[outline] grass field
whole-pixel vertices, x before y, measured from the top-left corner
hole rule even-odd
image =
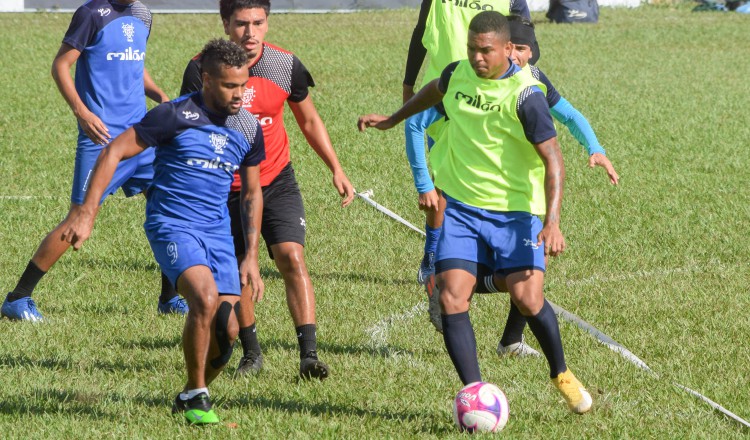
[[[498,384],[509,397],[512,418],[502,435],[508,438],[745,438],[749,432],[671,384],[677,382],[702,393],[744,418],[750,418],[750,310],[748,233],[750,164],[747,73],[750,69],[750,17],[727,13],[693,13],[685,6],[603,11],[596,26],[561,26],[539,23],[537,34],[543,51],[540,65],[564,96],[587,116],[622,178],[620,187],[610,187],[602,171],[586,169],[584,151],[566,131],[559,132],[568,170],[562,224],[570,249],[549,266],[547,297],[601,329],[645,361],[660,377],[650,376],[569,323],[560,322],[568,363],[593,394],[595,406],[591,415],[571,416],[548,381],[545,361],[498,359],[494,352],[507,311],[506,295],[476,297],[472,314],[484,380]],[[332,377],[323,383],[297,382],[298,353],[281,280],[271,261],[261,253],[267,292],[256,313],[267,367],[261,376],[248,380],[222,376],[211,387],[223,425],[195,430],[169,414],[170,402],[185,380],[180,342],[182,318],[156,316],[159,272],[142,231],[144,200],[115,196],[105,203],[92,238],[79,253],[66,255],[39,284],[34,298],[50,323],[38,325],[0,320],[0,438],[456,438],[449,401],[461,385],[438,335],[427,320],[425,295],[414,280],[423,242],[419,236],[359,201],[341,210],[328,173],[289,118],[294,160],[308,213],[307,260],[317,292],[319,353],[332,366]],[[357,133],[354,126],[357,114],[393,111],[399,103],[405,55],[417,10],[339,15],[273,15],[268,40],[297,53],[318,82],[313,94],[347,172],[357,190],[374,189],[375,199],[417,225],[423,224],[404,154],[402,131]],[[50,64],[69,22],[70,14],[0,14],[3,86],[0,90],[0,268],[0,288],[11,290],[39,242],[67,211],[76,136],[74,120],[49,75]],[[218,15],[156,15],[146,63],[153,77],[170,96],[177,94],[185,64],[209,38],[222,34]]]

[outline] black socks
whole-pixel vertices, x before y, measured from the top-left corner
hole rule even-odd
[[[446,315],[441,315],[443,328],[443,337],[446,348],[460,378],[464,385],[481,380],[480,372],[477,358],[476,341],[473,329],[468,312]]]
[[[27,266],[13,291],[9,293],[7,298],[9,302],[11,302],[22,298],[31,296],[36,286],[40,280],[46,273],[40,269],[30,260]]]
[[[527,317],[527,321],[531,330],[538,341],[549,364],[550,368],[550,377],[553,378],[557,377],[559,373],[565,372],[567,368],[566,366],[557,318],[550,304],[545,300],[544,305],[538,314],[531,317]]]
[[[300,356],[303,357],[310,352],[314,352],[317,350],[316,341],[316,324],[306,324],[296,327],[296,332],[299,346],[300,350]]]

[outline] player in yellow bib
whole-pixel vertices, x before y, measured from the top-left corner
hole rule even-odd
[[[419,18],[412,35],[407,58],[403,89],[404,103],[414,94],[414,86],[425,56],[429,54],[429,61],[425,70],[422,85],[438,78],[443,69],[451,62],[465,58],[466,38],[470,21],[479,12],[493,10],[505,15],[514,14],[529,18],[529,10],[526,0],[423,0],[420,9]],[[441,117],[435,109],[428,109],[407,119],[405,126],[406,151],[419,197],[419,208],[426,211],[425,242],[424,253],[417,276],[418,283],[426,285],[434,271],[434,255],[442,223],[442,211],[439,207],[439,197],[428,170],[424,154],[426,128]],[[431,300],[431,320],[439,319],[435,311],[437,307],[436,297]],[[534,44],[534,52],[538,58],[538,45]],[[428,138],[428,147],[431,147],[432,139]]]
[[[565,360],[557,319],[543,292],[545,265],[545,255],[556,256],[565,250],[565,241],[559,226],[563,190],[564,168],[553,122],[548,109],[543,84],[509,60],[513,48],[507,19],[499,12],[485,11],[476,15],[470,22],[467,45],[468,59],[449,64],[438,79],[431,82],[391,116],[373,114],[360,117],[358,123],[360,131],[370,127],[388,130],[407,117],[442,102],[449,122],[432,150],[431,161],[436,184],[443,192],[447,201],[443,230],[438,242],[435,269],[441,292],[440,301],[444,343],[461,380],[465,384],[481,380],[474,333],[468,313],[479,265],[488,266],[504,276],[512,300],[527,320],[544,353],[550,368],[550,377],[574,413],[586,413],[592,406],[591,396],[568,368]]]

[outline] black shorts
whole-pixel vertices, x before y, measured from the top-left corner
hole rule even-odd
[[[291,161],[269,185],[262,187],[263,197],[263,209],[261,233],[268,249],[269,255],[273,260],[271,246],[278,243],[291,242],[298,243],[304,246],[305,242],[306,225],[305,214],[302,197],[295,176]],[[231,192],[228,201],[228,206],[231,222],[232,233],[236,255],[245,255],[245,246],[241,219],[240,202],[240,192]]]

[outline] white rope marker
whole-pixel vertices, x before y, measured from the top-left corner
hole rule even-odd
[[[373,195],[373,190],[372,189],[361,192],[355,194],[370,205],[374,207],[379,211],[383,213],[413,230],[419,233],[424,236],[426,235],[423,230],[415,226],[392,211],[385,207],[372,200]]]

